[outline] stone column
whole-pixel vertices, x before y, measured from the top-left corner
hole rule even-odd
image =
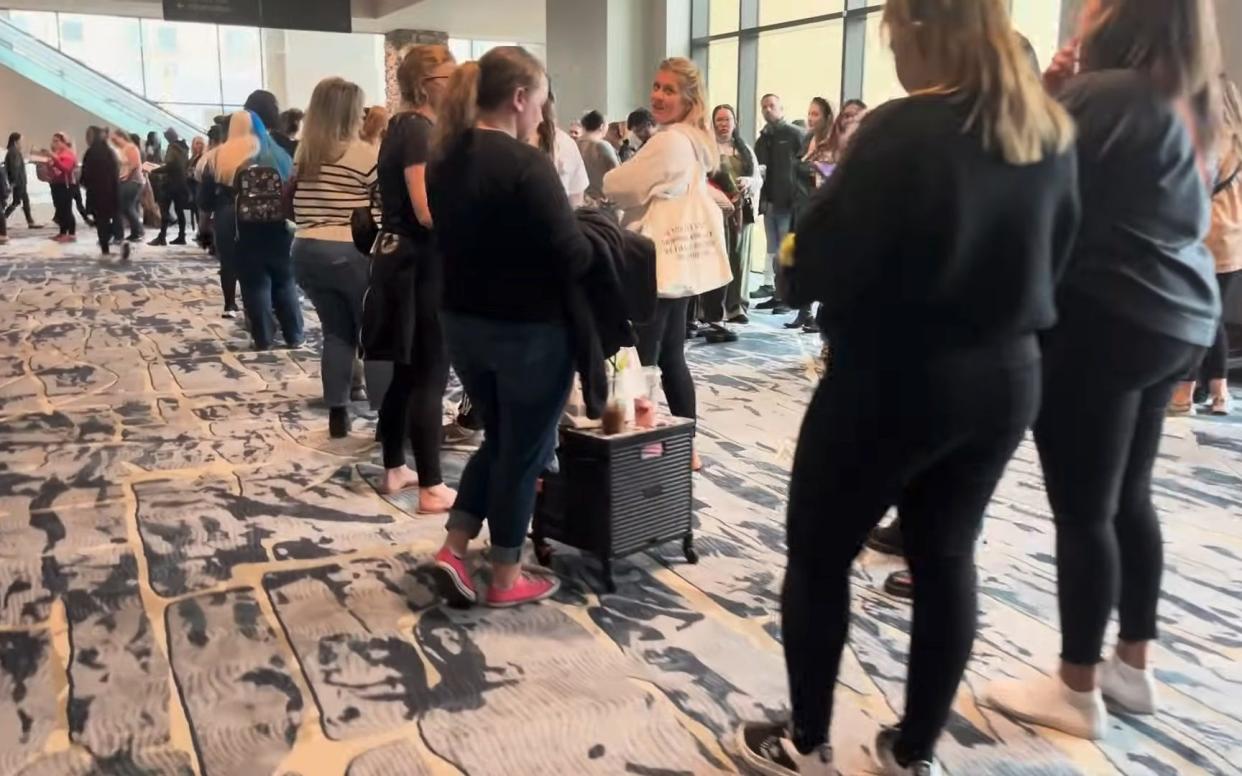
[[[401,30],[388,31],[384,36],[384,53],[386,97],[389,110],[395,112],[400,108],[401,102],[400,91],[397,82],[397,70],[407,50],[413,45],[426,44],[447,44],[449,37],[447,32],[420,30]]]

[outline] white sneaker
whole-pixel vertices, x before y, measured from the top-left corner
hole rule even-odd
[[[766,776],[839,776],[839,772],[833,764],[832,748],[825,743],[809,754],[803,756],[788,737],[787,728],[781,724],[758,722],[740,725],[736,732],[737,744],[744,761],[751,771]]]
[[[1118,656],[1114,655],[1112,659],[1102,665],[1100,676],[1100,688],[1103,696],[1112,700],[1127,711],[1137,714],[1154,714],[1157,708],[1156,685],[1153,673],[1150,669],[1137,669],[1123,662]]]
[[[876,739],[876,757],[886,776],[943,776],[943,770],[939,762],[935,760],[921,760],[913,761],[904,766],[898,763],[893,748],[900,734],[899,728],[888,727],[881,730]]]
[[[1087,740],[1097,740],[1105,736],[1108,718],[1100,689],[1087,692],[1078,692],[1071,689],[1057,676],[1042,676],[1030,680],[1005,680],[993,682],[986,688],[982,705],[998,710],[1020,720],[1055,729]]]

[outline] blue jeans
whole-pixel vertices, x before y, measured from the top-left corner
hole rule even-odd
[[[323,336],[321,375],[325,403],[330,407],[345,407],[350,401],[354,365],[358,355],[362,315],[363,298],[367,290],[369,272],[368,259],[357,251],[352,243],[316,239],[298,238],[293,242],[292,255],[297,280],[313,304],[320,320]]]
[[[490,531],[492,547],[490,557],[493,563],[510,564],[519,562],[535,504],[537,480],[555,448],[557,425],[572,383],[573,366],[569,331],[559,324],[502,322],[445,312],[443,322],[452,364],[473,404],[484,420],[485,440],[466,465],[447,528],[477,537],[486,519]]]
[[[781,244],[790,231],[792,224],[792,211],[788,209],[780,209],[770,206],[764,217],[767,261],[764,280],[766,285],[774,285],[778,268],[778,260]]]
[[[286,344],[292,347],[299,346],[304,340],[302,315],[294,275],[291,254],[292,236],[283,223],[282,224],[240,225],[235,252],[235,265],[240,282],[244,309],[255,347],[260,350],[267,350],[273,346],[275,335],[272,318],[273,310],[281,329]]]

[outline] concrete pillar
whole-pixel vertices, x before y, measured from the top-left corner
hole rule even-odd
[[[386,100],[390,111],[398,111],[401,105],[400,91],[397,82],[397,71],[406,52],[411,46],[421,44],[448,44],[449,35],[445,32],[422,30],[401,30],[388,31],[384,36],[384,69],[386,89]]]
[[[1082,8],[1085,4],[1085,0],[1063,0],[1060,32],[1061,44],[1063,45],[1076,35],[1078,28],[1078,23]]]

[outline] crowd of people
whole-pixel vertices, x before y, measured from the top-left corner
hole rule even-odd
[[[656,68],[649,106],[632,112],[622,128],[594,110],[561,130],[545,66],[522,47],[497,47],[476,62],[458,63],[445,45],[414,45],[397,71],[401,108],[366,107],[362,89],[339,77],[319,82],[305,111],[285,111],[264,91],[188,145],[171,130],[146,139],[92,127],[80,165],[72,140],[59,132],[39,159],[56,207],[57,241],[73,241],[79,186],[102,249],[143,239],[142,192],[154,189],[163,246],[175,210],[179,244],[185,243],[186,213],[219,263],[225,317],[238,315],[237,286],[255,348],[299,347],[305,340],[299,286],[323,325],[322,390],[331,437],[348,436],[361,385],[378,413],[385,494],[417,488],[419,512],[450,514],[434,569],[447,602],[505,607],[543,600],[558,591],[557,577],[524,569],[520,562],[541,475],[554,455],[557,427],[581,366],[582,354],[623,329],[645,365],[658,368],[671,415],[697,419],[696,385],[686,359],[687,338],[734,343],[753,310],[793,316],[785,327],[822,337],[832,362],[804,418],[790,483],[782,625],[791,694],[791,720],[743,724],[736,737],[744,760],[759,772],[781,776],[832,773],[833,688],[848,635],[851,565],[867,540],[905,555],[913,618],[904,718],[879,736],[875,752],[886,774],[940,774],[934,753],[972,649],[977,615],[974,551],[986,507],[1024,432],[1033,427],[1055,521],[1063,653],[1054,676],[991,685],[985,702],[1006,714],[1090,739],[1107,734],[1105,696],[1135,714],[1158,709],[1150,658],[1162,568],[1160,527],[1150,483],[1165,415],[1191,413],[1201,377],[1211,412],[1229,412],[1221,299],[1242,268],[1242,100],[1222,74],[1208,0],[1088,0],[1076,35],[1043,73],[1001,0],[888,0],[882,15],[906,97],[878,107],[813,98],[803,123],[790,122],[779,94],[762,97],[763,128],[753,145],[742,134],[732,105],[708,106],[703,75],[689,59],[669,58]],[[466,392],[455,425],[482,436],[455,491],[444,482],[442,407],[451,368]],[[611,243],[651,256],[657,283],[649,317],[617,321],[614,311],[633,308]],[[5,191],[33,229],[20,135],[9,138]],[[492,576],[484,600],[464,559],[486,523]],[[750,289],[752,232],[761,219],[767,250],[762,285]],[[1104,630],[1115,606],[1122,624],[1114,655],[1103,661]],[[667,248],[670,234],[701,235],[686,251]],[[900,522],[876,529],[890,507]]]

